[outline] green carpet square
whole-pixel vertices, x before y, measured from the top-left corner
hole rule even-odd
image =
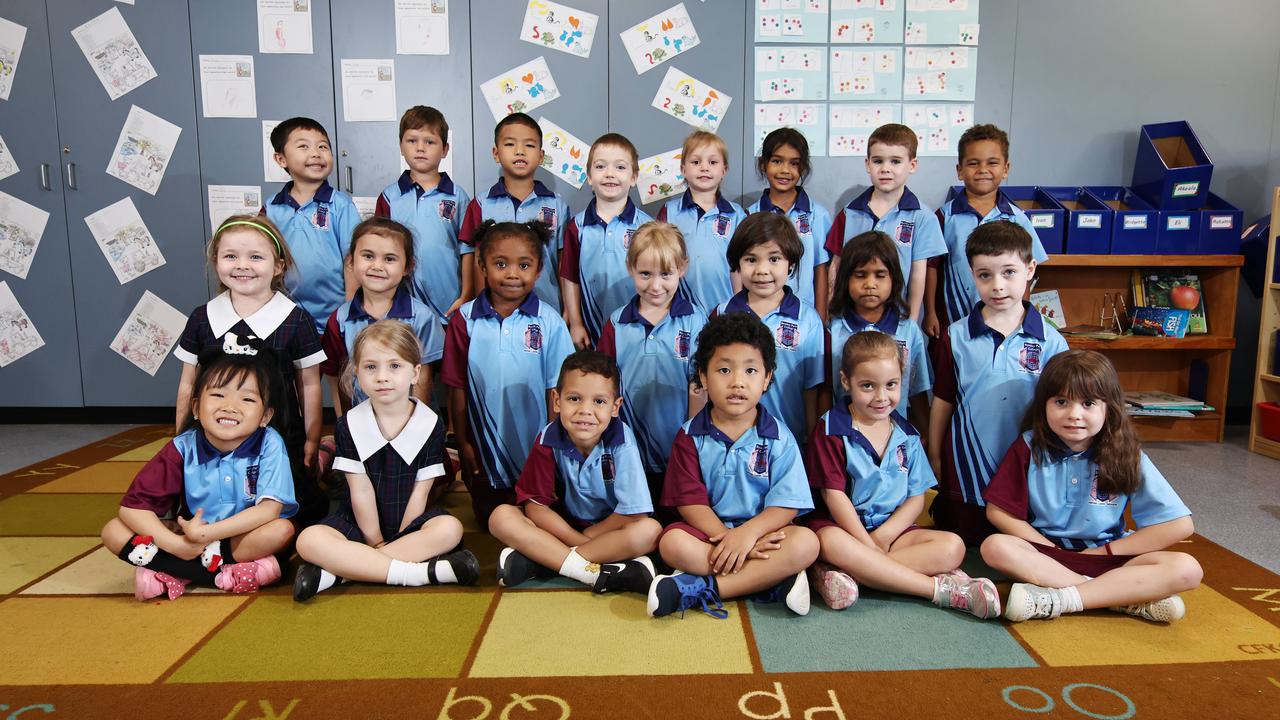
[[[7,536],[47,536],[56,535],[97,537],[108,520],[117,515],[121,496],[117,494],[82,494],[68,495],[46,494],[22,494],[0,501],[0,533]]]

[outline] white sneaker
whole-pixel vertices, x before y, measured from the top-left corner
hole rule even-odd
[[[1136,616],[1155,622],[1170,623],[1180,620],[1185,616],[1186,610],[1184,601],[1177,594],[1158,600],[1125,606],[1113,607],[1109,609],[1113,611]]]
[[[1020,622],[1030,619],[1052,619],[1061,615],[1064,603],[1059,590],[1026,583],[1014,583],[1007,598],[1004,616],[1012,622]]]

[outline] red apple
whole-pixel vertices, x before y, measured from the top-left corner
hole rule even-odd
[[[1178,285],[1171,288],[1170,293],[1170,300],[1173,306],[1178,309],[1194,310],[1198,307],[1200,300],[1200,292],[1192,287],[1184,285]]]

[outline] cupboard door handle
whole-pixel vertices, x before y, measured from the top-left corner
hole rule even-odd
[[[78,190],[76,178],[76,163],[72,162],[66,164],[67,180],[67,185],[70,190]]]
[[[353,178],[353,169],[349,164],[346,168],[346,186],[347,184],[346,192],[350,195],[354,195]]]
[[[40,181],[42,189],[46,191],[50,191],[52,190],[49,171],[51,166],[47,163],[40,163]]]

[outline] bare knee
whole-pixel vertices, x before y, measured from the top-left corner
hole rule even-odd
[[[657,546],[658,538],[662,531],[662,525],[652,518],[643,518],[630,524],[627,529],[633,543],[633,549],[636,554],[641,554],[653,551]]]
[[[118,518],[112,518],[103,528],[101,532],[101,538],[105,547],[114,554],[118,554],[130,540],[134,533]]]
[[[500,540],[506,542],[512,531],[519,526],[515,523],[523,522],[525,516],[522,510],[514,505],[504,504],[496,507],[491,514],[488,521],[488,530],[489,534]]]
[[[701,546],[699,540],[680,528],[663,533],[658,542],[658,549],[661,556],[668,564],[678,568],[689,567],[693,565],[689,561],[693,554],[689,549],[693,546]]]
[[[424,524],[424,529],[428,529],[431,534],[447,541],[451,540],[455,546],[462,539],[465,529],[459,519],[451,515],[440,515]]]
[[[1015,538],[1002,534],[994,534],[985,539],[980,548],[980,554],[985,563],[996,569],[1003,569],[1008,567],[1012,556],[1015,551]]]
[[[1170,570],[1174,581],[1180,591],[1189,591],[1199,586],[1203,578],[1203,572],[1202,568],[1196,559],[1187,553],[1174,553],[1170,565]]]
[[[317,525],[306,528],[302,532],[298,534],[296,542],[296,549],[299,555],[305,560],[314,557],[319,547],[323,542],[324,526]]]
[[[263,527],[262,531],[266,533],[266,539],[271,546],[279,548],[284,548],[293,539],[295,532],[293,523],[286,519],[277,518]]]
[[[952,567],[959,567],[965,558],[966,551],[966,547],[963,540],[957,535],[953,533],[947,532],[942,535],[940,545],[941,551],[941,555],[945,560],[946,564]]]
[[[786,535],[783,546],[799,561],[803,562],[805,567],[813,563],[817,558],[820,548],[820,541],[811,529],[801,526],[793,526],[785,529]]]

